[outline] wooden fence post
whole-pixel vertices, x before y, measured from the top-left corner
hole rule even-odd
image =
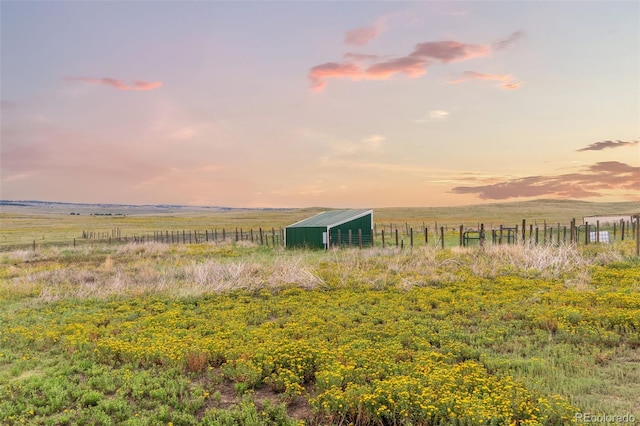
[[[640,257],[640,214],[636,216],[636,256]]]
[[[585,222],[585,245],[588,245],[589,243],[589,223],[587,222]]]
[[[464,228],[462,224],[461,224],[459,228],[459,245],[461,248],[464,244],[463,237],[463,232]]]
[[[384,226],[383,229],[381,231],[382,247],[384,250],[385,246],[385,237]]]
[[[359,248],[362,249],[363,242],[362,241],[362,229],[358,229],[358,236],[359,244]]]
[[[400,246],[399,245],[398,230],[396,227],[395,232],[395,237],[396,247]]]
[[[413,234],[413,229],[411,226],[410,231],[410,246],[412,249],[414,245]]]
[[[348,231],[348,247],[351,248],[352,244],[352,231],[350,228]]]

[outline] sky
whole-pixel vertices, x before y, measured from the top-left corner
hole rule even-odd
[[[172,204],[244,207],[353,207],[450,206],[537,199],[577,199],[589,201],[640,201],[640,3],[633,1],[475,1],[471,2],[333,1],[207,1],[0,2],[0,96],[1,100],[0,199],[89,203]]]

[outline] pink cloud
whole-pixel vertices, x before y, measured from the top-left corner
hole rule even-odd
[[[449,81],[449,84],[457,84],[473,80],[492,80],[501,82],[500,87],[510,90],[514,90],[520,87],[524,83],[520,82],[513,82],[513,78],[511,75],[507,75],[485,74],[473,71],[465,71],[462,76],[462,77],[455,79]]]
[[[444,64],[469,60],[473,58],[490,56],[494,50],[502,49],[516,41],[522,34],[518,32],[512,34],[508,39],[486,45],[480,44],[467,43],[451,40],[418,43],[408,55],[382,60],[382,55],[368,54],[348,53],[344,55],[345,62],[339,63],[333,62],[316,66],[310,69],[309,76],[312,91],[322,91],[326,85],[327,79],[334,78],[349,78],[353,80],[373,80],[388,79],[397,74],[401,74],[413,79],[426,74],[428,66],[437,61]],[[494,79],[502,81],[503,88],[512,90],[518,88],[521,84],[512,81],[510,76],[494,76],[475,73],[476,75],[467,75],[464,80],[457,82],[465,81],[475,78]],[[364,70],[352,62],[375,62]]]
[[[380,18],[369,26],[359,28],[345,32],[345,43],[350,45],[363,46],[370,42],[379,36],[382,32],[386,31],[387,27],[386,19]]]
[[[358,66],[350,63],[338,63],[332,62],[312,67],[309,73],[309,78],[312,90],[317,91],[321,91],[326,85],[326,78],[344,78],[351,77],[352,79],[356,79],[360,78],[362,74]]]
[[[160,81],[154,82],[134,81],[132,85],[128,85],[121,80],[106,77],[98,79],[94,78],[74,77],[66,77],[65,80],[70,81],[78,81],[93,84],[105,85],[110,86],[118,90],[129,91],[144,91],[157,89],[164,84]]]
[[[417,44],[414,51],[410,56],[415,57],[435,59],[443,63],[447,63],[457,61],[462,61],[477,57],[487,56],[491,54],[491,47],[487,45],[469,44],[453,41],[441,41],[437,42],[425,42]]]
[[[418,77],[425,74],[429,62],[422,58],[408,56],[389,60],[371,65],[365,72],[364,77],[368,79],[387,79],[394,75],[399,73],[404,74],[411,78]]]
[[[606,191],[636,191],[640,190],[640,168],[616,161],[599,162],[589,166],[576,173],[551,176],[533,176],[509,180],[481,186],[462,186],[453,188],[451,192],[459,194],[477,194],[482,199],[501,200],[513,198],[547,196],[553,196],[569,198],[578,198],[597,197],[606,195]]]

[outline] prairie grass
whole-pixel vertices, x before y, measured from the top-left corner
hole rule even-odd
[[[266,250],[246,242],[220,244],[177,246],[157,243],[127,244],[116,248],[107,246],[91,249],[87,247],[61,250],[54,248],[34,252],[19,250],[0,254],[0,265],[14,265],[1,271],[0,276],[8,278],[1,283],[4,292],[25,288],[40,288],[42,299],[104,297],[162,293],[171,296],[193,296],[214,292],[286,288],[292,286],[309,289],[345,286],[383,288],[399,285],[405,288],[466,279],[470,275],[486,278],[508,275],[526,278],[556,279],[561,277],[569,285],[589,286],[589,267],[619,261],[625,258],[620,249],[609,245],[592,249],[588,255],[573,246],[528,246],[514,245],[490,246],[482,250],[475,248],[455,248],[445,250],[424,246],[409,250],[393,248],[361,250],[355,249],[335,249],[327,252],[283,249]],[[322,279],[322,271],[329,272],[330,279]]]

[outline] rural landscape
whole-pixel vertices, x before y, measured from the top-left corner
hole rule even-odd
[[[137,1],[0,1],[0,426],[551,426],[640,425],[640,78],[639,1],[261,0]]]
[[[0,294],[0,424],[101,425],[566,425],[598,420],[604,424],[623,424],[640,419],[640,259],[636,254],[637,227],[633,224],[613,239],[613,224],[600,224],[611,236],[610,243],[539,239],[538,243],[520,239],[460,247],[454,234],[443,249],[437,237],[409,246],[407,229],[442,228],[453,234],[462,225],[483,223],[487,230],[520,223],[568,225],[572,219],[616,213],[633,215],[640,204],[539,201],[450,208],[375,209],[375,228],[400,229],[403,246],[383,245],[378,235],[373,247],[289,248],[257,241],[258,229],[279,229],[326,209],[205,209],[180,207],[5,203],[1,212]],[[154,231],[225,230],[226,239],[172,243],[153,241]],[[151,235],[145,241],[125,237]],[[235,228],[242,228],[244,237],[239,239]]]

